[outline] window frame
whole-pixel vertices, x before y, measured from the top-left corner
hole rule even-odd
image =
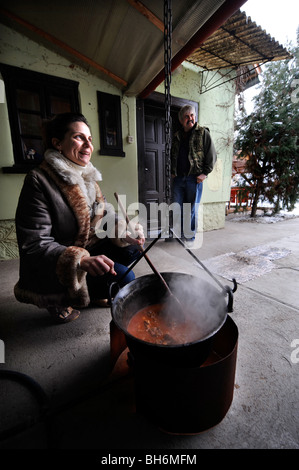
[[[122,127],[121,122],[121,111],[120,96],[107,93],[99,91],[97,91],[98,112],[99,116],[100,138],[100,149],[99,154],[104,155],[121,157],[125,157],[125,153],[123,150]],[[115,144],[108,144],[108,130],[106,121],[106,117],[110,112],[115,118],[114,126],[115,124]]]
[[[0,63],[0,72],[4,81],[10,126],[11,136],[13,147],[14,162],[13,166],[7,167],[2,167],[3,173],[26,173],[32,168],[36,167],[39,162],[33,162],[26,160],[23,148],[22,137],[19,119],[20,108],[17,104],[17,90],[34,91],[38,93],[40,100],[40,110],[35,112],[27,110],[30,115],[36,114],[43,119],[47,119],[53,116],[51,112],[51,95],[57,95],[68,99],[70,104],[70,108],[72,112],[80,112],[78,92],[79,82],[21,68],[5,64]],[[38,139],[41,139],[39,134]]]

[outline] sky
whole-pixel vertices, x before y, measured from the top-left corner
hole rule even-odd
[[[251,20],[256,22],[256,24],[266,30],[266,32],[276,39],[280,44],[286,46],[288,40],[293,42],[294,46],[296,43],[296,30],[299,25],[299,4],[298,0],[249,0],[241,7],[241,11],[245,11],[247,16],[251,16]]]
[[[241,8],[241,11],[243,11],[259,26],[268,34],[283,46],[287,48],[291,41],[294,47],[296,44],[296,32],[299,25],[299,0],[248,0]],[[252,87],[244,92],[245,106],[247,113],[251,112],[253,108],[252,98],[258,93],[257,87]]]

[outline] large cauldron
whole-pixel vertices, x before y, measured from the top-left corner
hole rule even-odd
[[[113,319],[118,328],[124,333],[128,347],[132,355],[136,358],[141,356],[152,361],[162,362],[175,367],[188,367],[197,366],[204,362],[210,353],[213,341],[213,337],[225,323],[227,317],[228,307],[225,296],[229,293],[229,304],[232,304],[232,293],[224,290],[221,292],[209,283],[190,275],[181,273],[161,273],[172,291],[180,301],[187,313],[188,306],[192,305],[192,310],[198,311],[198,321],[204,323],[204,334],[197,340],[182,344],[172,345],[161,345],[143,341],[131,335],[127,330],[131,318],[140,310],[148,306],[163,302],[166,294],[165,287],[159,278],[153,274],[140,277],[119,290],[112,300],[111,310]],[[111,291],[113,298],[113,285]]]

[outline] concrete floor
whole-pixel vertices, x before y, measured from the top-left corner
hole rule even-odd
[[[253,258],[247,257],[244,262],[244,253],[263,245],[277,252],[284,250],[283,256],[271,260],[272,266],[266,273],[254,263],[254,274],[247,282],[243,277],[234,296],[234,312],[230,314],[239,330],[238,352],[233,402],[223,420],[215,427],[197,435],[169,435],[135,411],[134,378],[122,370],[115,370],[111,376],[109,329],[111,316],[110,309],[89,308],[82,311],[78,320],[70,324],[60,325],[53,324],[46,311],[33,306],[18,303],[13,297],[13,288],[18,276],[18,260],[1,261],[0,310],[0,337],[5,347],[5,362],[0,365],[0,371],[13,371],[24,374],[40,385],[50,404],[50,411],[45,419],[38,398],[19,377],[1,377],[0,408],[0,449],[47,449],[100,450],[104,452],[115,449],[162,449],[169,453],[179,449],[191,452],[201,449],[299,449],[299,300],[298,296],[299,276],[299,217],[272,224],[236,221],[228,216],[224,229],[204,233],[202,247],[193,252],[206,266],[217,267],[215,277],[225,285],[231,282],[221,274],[221,256],[234,253],[249,273]],[[161,272],[185,272],[199,277],[213,284],[213,280],[177,242],[166,242],[162,240],[156,243],[149,253],[150,258]],[[143,259],[135,268],[136,277],[152,272]]]

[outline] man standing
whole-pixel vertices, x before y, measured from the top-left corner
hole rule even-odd
[[[174,231],[191,247],[196,235],[198,220],[198,207],[201,199],[202,191],[202,183],[213,169],[217,158],[215,148],[208,129],[200,126],[196,121],[196,115],[194,107],[185,104],[180,110],[178,115],[182,128],[176,132],[173,138],[171,152],[171,172],[173,179],[173,202],[178,204],[177,210],[174,210]]]

